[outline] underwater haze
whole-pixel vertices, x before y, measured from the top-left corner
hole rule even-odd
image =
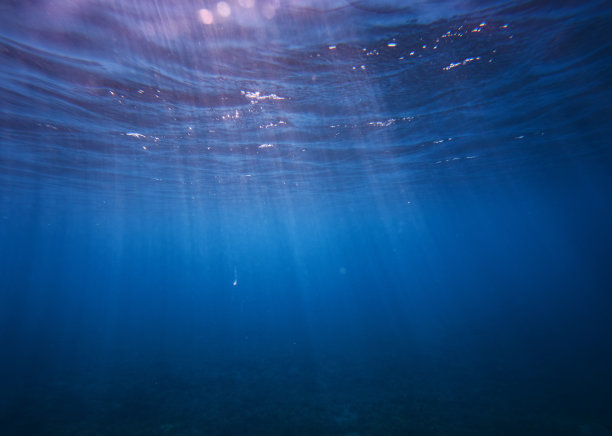
[[[381,0],[54,0],[3,0],[0,11],[0,435],[551,435],[612,436],[612,6],[609,1]]]

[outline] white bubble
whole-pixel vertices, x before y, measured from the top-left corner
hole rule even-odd
[[[231,8],[226,2],[222,1],[218,3],[217,4],[217,11],[221,17],[229,17],[231,14]]]
[[[211,25],[214,21],[214,17],[212,13],[207,9],[201,9],[198,11],[198,15],[201,22],[207,25]]]

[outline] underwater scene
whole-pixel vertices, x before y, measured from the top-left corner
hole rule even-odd
[[[611,436],[612,430],[612,6],[610,1],[398,0],[2,0],[0,10],[0,435],[542,435]]]

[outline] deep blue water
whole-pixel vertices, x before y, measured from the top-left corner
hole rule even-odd
[[[4,0],[0,10],[0,435],[612,435],[612,73],[611,4],[607,1],[280,1]]]

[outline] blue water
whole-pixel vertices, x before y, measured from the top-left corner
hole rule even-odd
[[[612,41],[609,37],[612,8],[608,1],[483,1],[257,0],[195,1],[32,0],[1,2],[0,12],[0,435],[612,435]]]

